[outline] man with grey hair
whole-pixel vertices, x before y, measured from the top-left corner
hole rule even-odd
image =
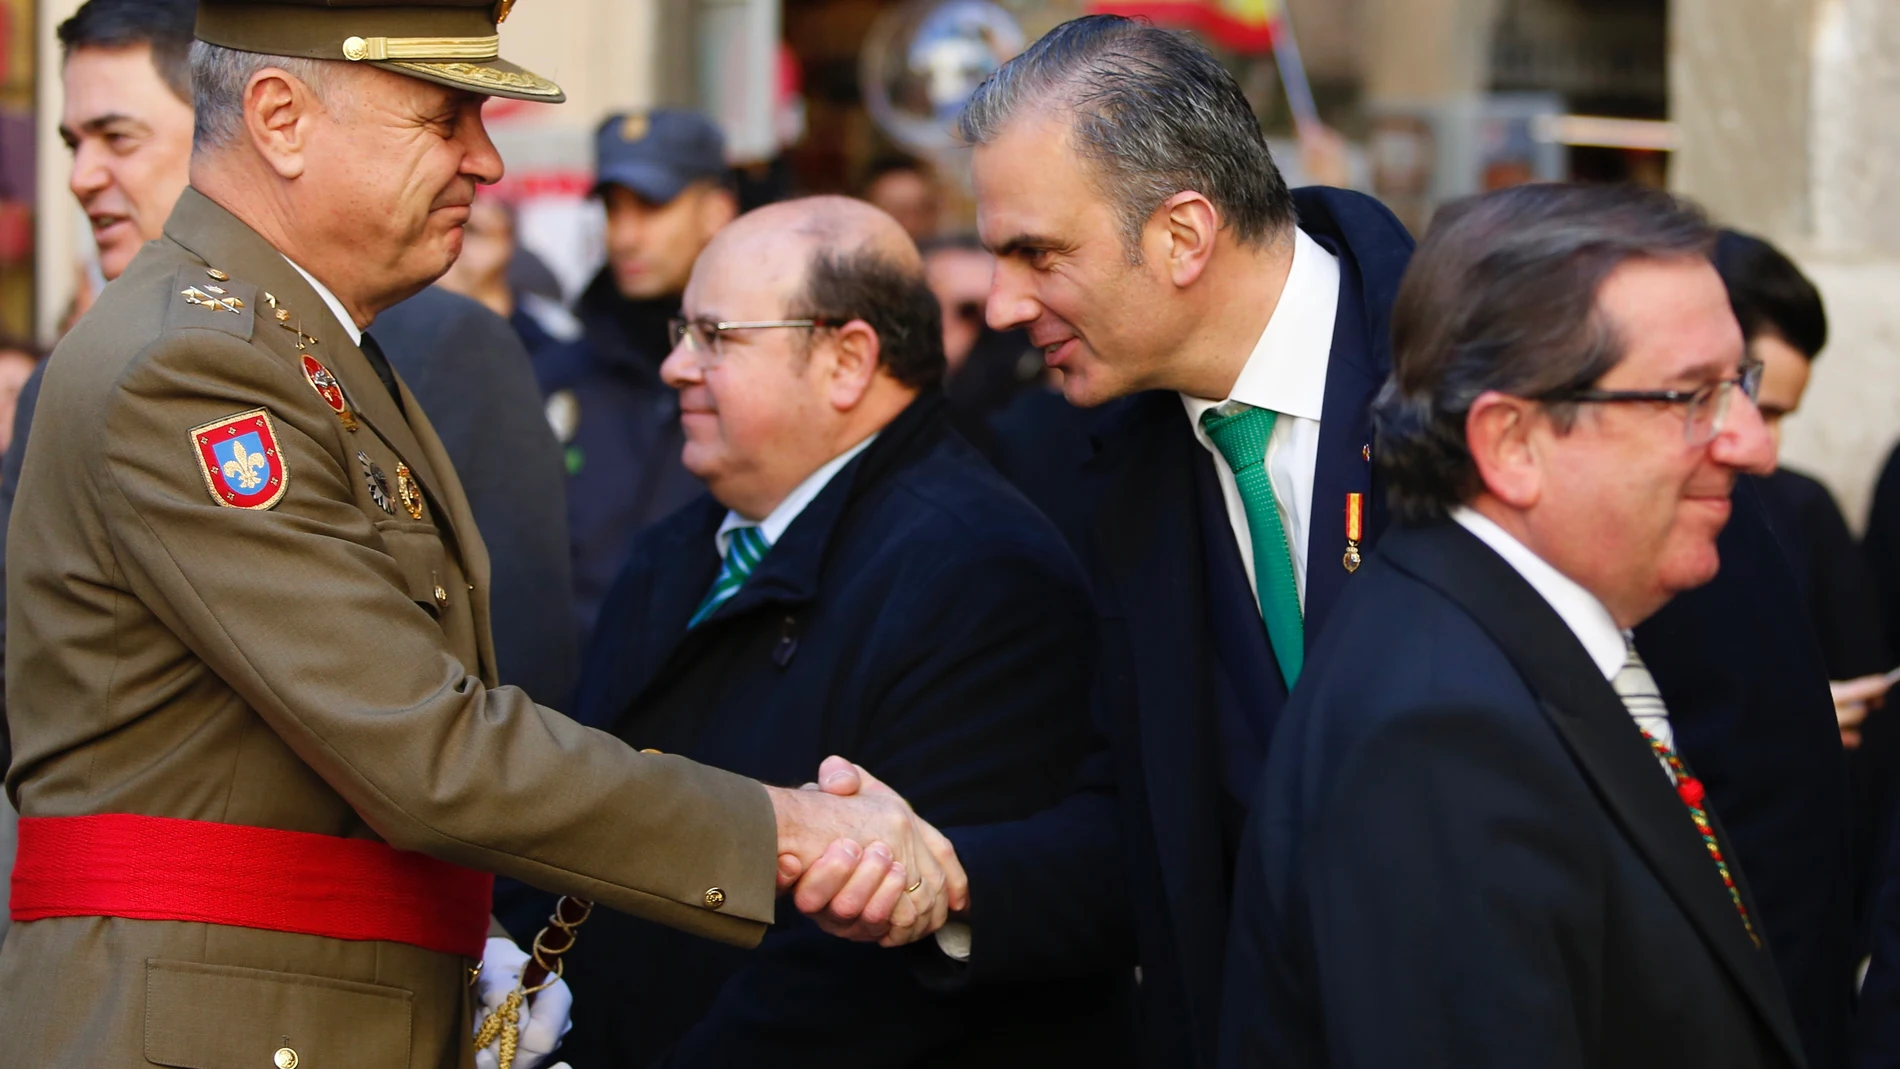
[[[1240,853],[1222,1025],[1224,1067],[1549,1066],[1670,1069],[1685,1065],[1793,1068],[1809,1064],[1772,957],[1763,950],[1760,907],[1694,766],[1679,753],[1670,709],[1630,632],[1678,594],[1714,579],[1737,477],[1772,461],[1774,447],[1754,397],[1761,380],[1709,256],[1716,234],[1699,213],[1657,190],[1552,185],[1517,187],[1442,210],[1406,277],[1392,315],[1394,372],[1374,407],[1378,464],[1402,518],[1343,600],[1283,718]],[[1378,671],[1360,671],[1365,650],[1380,650]]]
[[[8,940],[0,951],[0,1022],[10,1063],[64,1069],[145,1061],[170,1065],[472,1065],[471,1003],[498,1004],[527,975],[522,952],[488,939],[492,872],[735,944],[756,944],[775,914],[775,890],[830,850],[847,852],[898,930],[935,922],[961,898],[961,874],[947,845],[891,796],[846,799],[772,787],[671,756],[641,753],[498,684],[490,628],[490,563],[460,483],[427,417],[366,330],[380,312],[437,279],[457,255],[474,191],[503,173],[480,116],[488,95],[558,102],[559,88],[498,58],[498,23],[512,5],[469,0],[408,4],[203,0],[193,50],[199,125],[190,178],[159,240],[146,246],[50,358],[9,540],[11,795],[21,814]],[[558,982],[481,1034],[482,1058],[538,1065],[564,1030],[567,998]]]
[[[1136,393],[1105,419],[1102,447],[1085,478],[1099,484],[1091,560],[1102,642],[1095,715],[1110,744],[1085,770],[1082,787],[1061,805],[1025,822],[949,831],[971,878],[971,910],[930,945],[920,964],[949,985],[1047,977],[1118,964],[1142,966],[1144,1064],[1173,1067],[1212,1065],[1231,860],[1267,742],[1311,642],[1378,533],[1384,514],[1367,456],[1367,408],[1387,369],[1385,315],[1412,244],[1401,225],[1373,199],[1347,191],[1287,191],[1241,90],[1210,54],[1185,38],[1119,17],[1093,16],[1061,25],[995,74],[977,93],[962,118],[974,155],[980,237],[999,259],[986,315],[994,329],[1026,329],[1074,403],[1091,406]],[[834,914],[820,921],[851,936],[875,932]],[[848,774],[825,787],[850,790]]]
[[[1079,404],[1126,397],[1101,419],[1098,452],[1075,480],[1094,507],[1087,547],[1101,619],[1102,657],[1094,701],[1105,746],[1064,805],[1026,821],[950,832],[970,876],[971,907],[918,963],[950,984],[1039,977],[1104,961],[1139,963],[1147,1063],[1166,1067],[1214,1065],[1231,882],[1244,820],[1289,690],[1386,525],[1385,478],[1375,469],[1369,405],[1389,369],[1388,316],[1412,243],[1398,223],[1371,199],[1338,190],[1285,191],[1240,90],[1210,54],[1182,38],[1128,19],[1097,15],[1061,25],[993,75],[966,110],[983,239],[1000,257],[987,311],[993,327],[1025,327]],[[1697,763],[1762,888],[1766,938],[1797,993],[1802,1030],[1819,1065],[1838,1047],[1845,1011],[1844,807],[1826,680],[1801,619],[1786,565],[1753,497],[1738,493],[1722,578],[1662,611],[1638,635]],[[1328,672],[1376,672],[1386,650],[1363,648],[1329,663]],[[877,932],[834,912],[822,922],[851,937]],[[848,792],[854,778],[842,773],[825,788]]]

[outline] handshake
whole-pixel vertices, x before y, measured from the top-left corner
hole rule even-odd
[[[770,788],[778,826],[778,888],[793,890],[795,905],[831,935],[896,947],[933,934],[954,914],[968,909],[968,880],[949,841],[913,811],[904,799],[865,770],[839,757],[828,758],[820,767],[818,781],[800,788]]]

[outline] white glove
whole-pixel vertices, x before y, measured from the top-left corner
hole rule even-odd
[[[571,991],[563,980],[557,980],[537,994],[519,1022],[519,1034],[514,1069],[537,1069],[554,1050],[570,1028]],[[487,1017],[500,1007],[517,985],[530,957],[510,939],[488,938],[478,985],[479,1009],[473,1025],[478,1032]],[[499,1069],[498,1039],[476,1053],[476,1069]],[[564,1063],[549,1069],[566,1069]]]

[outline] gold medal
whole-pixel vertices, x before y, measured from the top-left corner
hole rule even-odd
[[[423,500],[421,491],[410,470],[405,463],[399,461],[397,467],[397,490],[399,498],[412,519],[420,521],[423,516]]]

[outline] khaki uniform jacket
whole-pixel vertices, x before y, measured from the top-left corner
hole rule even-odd
[[[26,818],[129,812],[380,840],[736,944],[756,943],[773,914],[776,837],[772,804],[758,783],[674,757],[644,754],[495,684],[487,605],[489,563],[453,470],[426,418],[405,387],[400,410],[314,289],[260,236],[209,198],[187,188],[161,240],[146,247],[52,355],[15,508],[8,559],[8,694],[14,757],[6,788]],[[134,1065],[260,1069],[288,1046],[306,1069],[465,1066],[471,1063],[469,960],[389,942],[356,942],[199,923],[68,917],[14,925],[0,955],[0,1063],[48,1069]],[[192,429],[259,408],[268,411],[287,476],[275,505],[253,511],[219,504]],[[360,428],[351,432],[303,374],[298,340],[339,379]],[[420,484],[419,519],[399,497],[399,464]]]

